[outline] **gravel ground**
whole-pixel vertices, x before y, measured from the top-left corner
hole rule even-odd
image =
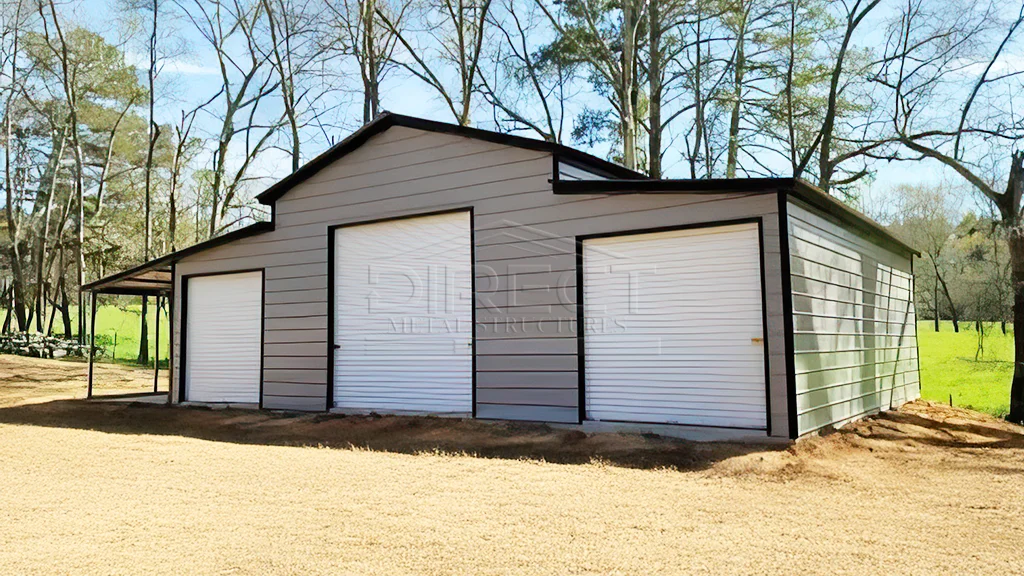
[[[35,403],[58,399],[85,398],[87,391],[87,365],[84,361],[40,359],[9,355],[0,355],[0,407],[16,404]],[[121,365],[96,363],[94,369],[94,395],[103,395],[153,391],[153,369],[128,367]],[[167,391],[167,371],[160,371],[160,390]]]
[[[920,402],[825,437],[804,440],[791,447],[689,443],[659,438],[610,434],[586,435],[547,427],[424,418],[327,417],[64,401],[25,404],[23,385],[30,369],[22,360],[0,357],[0,470],[0,565],[4,574],[574,574],[824,573],[853,574],[1021,573],[1024,538],[1024,430],[976,413]]]

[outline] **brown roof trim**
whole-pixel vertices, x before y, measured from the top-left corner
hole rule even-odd
[[[814,207],[852,226],[871,238],[879,240],[910,255],[921,257],[921,252],[899,239],[882,225],[866,215],[833,197],[816,186],[801,179],[795,179],[795,186],[788,191],[801,200]]]
[[[127,291],[117,288],[117,282],[128,279],[134,283],[138,280],[130,280],[132,276],[158,268],[165,265],[169,265],[193,254],[243,238],[274,230],[273,222],[257,222],[250,225],[151,260],[129,269],[94,281],[83,285],[81,290],[86,292],[140,294],[139,289],[134,289]],[[154,293],[159,290],[154,289]]]
[[[649,179],[561,180],[552,182],[554,193],[567,195],[578,194],[624,194],[647,193],[705,193],[709,194],[739,192],[759,192],[770,193],[780,188],[795,186],[795,178],[719,178],[717,179],[687,179],[683,180],[661,179],[655,180]]]
[[[852,208],[813,185],[799,178],[784,177],[780,178],[768,178],[661,180],[592,180],[552,181],[553,191],[557,194],[617,194],[662,193],[714,194],[729,193],[772,193],[779,192],[791,195],[858,230],[869,237],[909,255],[920,256],[920,252],[895,236],[883,226],[862,213]]]
[[[451,134],[525,149],[549,152],[617,178],[642,180],[647,176],[594,156],[556,143],[520,136],[500,133],[392,113],[385,112],[318,156],[308,162],[258,195],[257,200],[263,204],[271,204],[293,187],[310,177],[326,166],[360,147],[370,138],[394,126],[398,126],[431,132]]]

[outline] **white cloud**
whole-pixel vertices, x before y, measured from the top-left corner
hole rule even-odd
[[[1024,55],[1012,54],[1003,53],[994,63],[988,74],[989,78],[997,77],[1008,74],[1018,72],[1024,69]],[[983,73],[988,64],[988,60],[973,62],[965,60],[956,61],[956,64],[959,68],[958,73],[965,76],[978,76]]]
[[[178,59],[165,59],[158,62],[159,72],[164,74],[185,75],[201,76],[210,75],[219,75],[220,71],[215,67],[196,64]],[[140,69],[144,69],[148,67],[148,56],[130,51],[125,53],[125,62]]]

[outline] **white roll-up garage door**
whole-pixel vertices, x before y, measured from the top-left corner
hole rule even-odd
[[[471,227],[469,211],[342,227],[336,230],[334,287],[335,311],[334,407],[357,411],[439,413],[472,413],[472,303]]]
[[[593,239],[583,242],[586,418],[596,420],[681,424],[762,429],[766,427],[766,407],[759,229],[754,223]]]
[[[259,404],[262,343],[262,304],[263,282],[261,271],[197,277],[187,279],[186,389],[185,400],[194,402]]]

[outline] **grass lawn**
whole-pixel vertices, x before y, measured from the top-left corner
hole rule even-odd
[[[96,322],[97,345],[105,349],[103,360],[129,364],[135,362],[138,357],[141,328],[141,305],[139,297],[113,296],[102,296],[108,303],[98,308]],[[161,310],[160,329],[160,356],[162,366],[168,357],[170,332],[166,307]],[[155,335],[156,330],[153,300],[150,300],[147,328],[149,335],[148,347],[151,359],[156,349]],[[77,307],[72,307],[70,312],[72,320],[72,329],[77,331]],[[62,331],[64,326],[58,317],[54,325],[56,333]]]
[[[1009,407],[1009,396],[1013,365],[1013,334],[1011,329],[1007,335],[1003,335],[998,324],[985,325],[984,354],[975,361],[975,356],[978,346],[978,334],[972,323],[961,323],[961,333],[954,333],[951,321],[940,323],[940,332],[935,332],[932,322],[920,322],[918,328],[923,398],[948,404],[952,395],[953,405],[970,408],[1001,417],[1007,414]]]
[[[138,356],[141,327],[141,305],[136,297],[132,303],[121,302],[117,305],[109,305],[98,307],[96,325],[97,344],[105,348],[106,358],[120,361],[135,361]],[[165,307],[161,310],[160,327],[160,357],[163,362],[168,358],[168,346],[170,337],[167,311]],[[147,325],[150,359],[154,355],[156,330],[155,319],[155,309],[151,298]]]
[[[535,424],[433,418],[306,415],[70,401],[25,402],[26,382],[34,380],[45,395],[83,391],[84,366],[64,362],[0,356],[0,564],[3,574],[383,574],[391,575],[630,574],[1005,574],[1019,572],[1024,519],[1024,461],[1024,429],[972,412],[918,402],[826,437],[785,445],[696,444],[651,436],[582,433]]]

